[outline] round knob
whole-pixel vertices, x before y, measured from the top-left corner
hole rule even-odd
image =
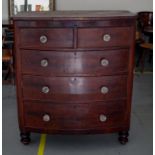
[[[42,92],[46,94],[49,93],[50,90],[49,89],[47,86],[43,86],[45,87],[42,87]]]
[[[101,114],[99,117],[100,121],[102,122],[106,122],[107,118],[105,115]]]
[[[102,59],[101,61],[101,65],[105,67],[109,65],[109,61],[106,59]]]
[[[110,90],[106,87],[104,85],[101,89],[101,93],[103,94],[107,94],[109,91]]]
[[[43,36],[40,36],[40,42],[44,44],[45,43],[47,42],[47,38],[44,34]]]
[[[104,36],[103,34],[103,39],[105,42],[109,42],[111,40],[111,36],[109,34],[105,34]]]
[[[43,59],[43,61],[42,59],[40,63],[42,67],[47,67],[48,65],[48,60],[47,59]]]
[[[44,114],[43,117],[43,121],[45,122],[49,122],[50,120],[50,116],[48,114]]]

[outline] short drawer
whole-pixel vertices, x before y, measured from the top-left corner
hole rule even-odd
[[[50,103],[44,102],[24,102],[25,120],[25,125],[26,127],[42,129],[55,130],[67,130],[88,129],[105,129],[113,127],[118,127],[125,123],[125,116],[126,108],[125,110],[126,101],[124,100],[120,100],[118,101],[108,102],[106,103],[102,102],[86,104],[68,104],[66,105],[62,104],[58,104],[51,102]]]
[[[24,74],[28,74],[48,76],[64,76],[62,75],[72,76],[73,74],[80,75],[84,76],[84,75],[88,76],[105,75],[113,75],[118,74],[127,73],[128,69],[128,65],[129,53],[127,49],[124,49],[120,50],[115,50],[97,51],[75,52],[64,52],[58,51],[60,52],[50,51],[41,51],[23,50],[21,51],[22,55],[22,71]]]
[[[46,78],[48,77],[33,76],[25,75],[24,74],[22,83],[23,89],[23,98],[26,100],[42,100],[60,102],[72,102],[70,103],[86,101],[88,102],[92,101],[105,100],[111,100],[123,98],[126,98],[127,92],[127,76],[116,76],[94,77],[54,77]]]
[[[31,28],[26,29],[22,28],[21,30],[20,28],[20,47],[26,48],[41,49],[61,48],[72,48],[73,46],[73,29],[67,28],[54,28],[50,29],[44,28],[45,29],[37,28],[39,29]]]
[[[130,27],[114,27],[110,28],[79,28],[78,31],[78,47],[81,48],[101,48],[108,47],[125,46],[129,46],[132,38],[131,38],[132,36],[130,35],[131,33],[132,32]]]

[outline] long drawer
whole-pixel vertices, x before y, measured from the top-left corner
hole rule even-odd
[[[53,48],[72,48],[73,46],[73,29],[71,28],[54,28],[50,29],[46,28],[40,28],[34,29],[36,28],[31,28],[27,29],[21,28],[20,31],[20,47],[25,48],[41,49],[46,49],[50,50]]]
[[[23,93],[23,98],[26,100],[38,100],[64,102],[79,102],[86,101],[91,102],[89,101],[108,100],[113,100],[122,98],[126,98],[127,92],[127,76],[116,76],[94,77],[49,77],[51,78],[36,76],[25,75],[24,74],[22,83],[23,89],[22,87]]]
[[[46,76],[61,76],[66,75],[68,76],[74,74],[81,75],[85,75],[89,76],[93,75],[97,76],[98,75],[111,75],[118,74],[127,73],[128,69],[128,60],[129,52],[126,48],[121,50],[117,50],[95,51],[87,51],[79,52],[81,51],[73,52],[68,52],[70,51],[63,52],[61,51],[57,52],[51,51],[41,51],[23,50],[21,51],[22,55],[22,72],[25,74],[39,75]]]
[[[100,102],[88,104],[58,104],[50,102],[51,103],[43,102],[24,102],[24,108],[25,114],[24,112],[25,120],[25,126],[27,127],[43,129],[60,130],[64,129],[68,130],[75,129],[104,129],[112,127],[118,127],[125,123],[125,111],[126,100],[118,100],[118,101],[103,103],[105,102]]]
[[[110,28],[79,28],[78,31],[78,47],[81,48],[101,48],[105,47],[122,46],[129,46],[132,38],[131,37],[131,31],[132,31],[130,27],[114,27]]]

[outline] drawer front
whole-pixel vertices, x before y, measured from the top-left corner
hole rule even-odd
[[[45,100],[61,102],[78,102],[87,101],[89,102],[93,100],[93,101],[104,100],[111,100],[123,98],[126,98],[127,88],[127,77],[125,76],[116,76],[94,77],[54,77],[48,78],[44,77],[34,76],[25,75],[22,82],[23,88],[23,96],[25,100]]]
[[[25,118],[25,123],[26,127],[29,127],[43,129],[60,130],[67,129],[65,130],[90,129],[109,128],[114,127],[118,127],[124,123],[125,123],[125,108],[126,102],[125,100],[119,101],[108,102],[106,103],[102,102],[87,104],[66,104],[68,105],[61,104],[42,102],[44,103],[38,102],[25,102],[24,104]]]
[[[22,53],[22,72],[26,74],[40,75],[53,76],[58,75],[60,76],[65,75],[69,76],[69,74],[86,75],[108,75],[126,73],[128,70],[128,58],[129,54],[128,50],[124,49],[120,50],[98,51],[76,52],[59,52],[43,51],[39,51],[23,50]]]
[[[118,27],[114,27],[112,28],[84,28],[78,29],[78,47],[81,48],[101,48],[105,47],[120,46],[129,46],[132,38],[131,37],[131,32],[132,32],[130,27],[124,27],[116,28]]]
[[[27,48],[42,49],[59,48],[72,48],[73,46],[73,29],[65,28],[67,29],[62,28],[58,28],[46,29],[47,28],[40,29],[42,28],[36,29],[32,28],[26,29],[22,28],[24,29],[20,29],[20,47]]]

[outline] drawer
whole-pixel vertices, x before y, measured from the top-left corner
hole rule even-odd
[[[24,74],[22,83],[23,89],[23,98],[26,100],[42,100],[60,102],[64,102],[69,103],[86,101],[86,102],[102,100],[111,100],[123,98],[126,98],[127,92],[127,76],[116,76],[94,77],[49,77],[51,78],[36,76],[25,75]]]
[[[101,102],[86,104],[68,104],[66,105],[62,104],[58,104],[51,102],[50,103],[46,102],[26,102],[24,103],[25,125],[26,127],[42,129],[55,130],[67,130],[88,129],[100,129],[100,128],[104,129],[114,127],[118,127],[125,123],[125,109],[126,101],[124,100],[118,100],[120,101],[106,102],[108,103]]]
[[[115,50],[97,51],[75,52],[67,52],[41,51],[23,50],[21,51],[22,55],[22,72],[25,74],[41,75],[52,76],[60,76],[65,75],[70,76],[74,74],[83,76],[85,75],[89,76],[104,75],[111,75],[118,74],[127,73],[128,69],[128,65],[129,53],[127,49],[124,49],[120,50]]]
[[[22,28],[21,30],[20,28],[20,47],[26,48],[41,49],[61,48],[72,48],[73,46],[73,29],[67,28],[54,28],[50,29],[46,28],[31,28],[27,29]]]
[[[130,44],[132,39],[132,35],[129,35],[133,32],[132,31],[130,27],[114,27],[110,28],[82,28],[78,29],[78,47],[81,48],[101,48],[105,47],[122,46],[129,46]]]

